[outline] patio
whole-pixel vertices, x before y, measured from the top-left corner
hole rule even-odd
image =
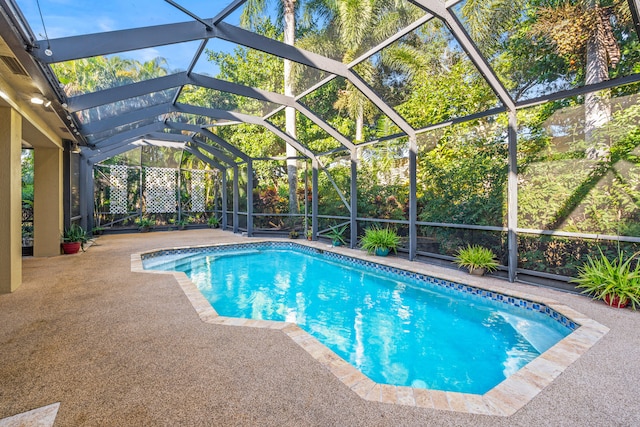
[[[578,295],[494,279],[485,279],[532,294],[552,298],[581,312],[611,329],[605,336],[520,411],[510,417],[492,417],[368,402],[349,389],[281,331],[207,324],[202,322],[173,277],[131,272],[131,254],[157,248],[239,241],[247,239],[218,229],[101,236],[84,254],[23,259],[23,285],[13,294],[0,295],[0,339],[4,363],[0,369],[0,419],[59,402],[56,425],[472,425],[476,426],[575,425],[639,425],[640,411],[637,402],[637,380],[640,376],[640,362],[636,353],[640,338],[634,331],[640,330],[640,318],[630,310],[617,310]],[[422,265],[422,270],[448,274],[453,281],[461,275],[454,270]]]

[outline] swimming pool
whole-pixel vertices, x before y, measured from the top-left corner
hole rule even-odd
[[[173,251],[161,251],[142,257],[146,269],[184,271],[209,300],[217,312],[224,316],[275,320],[295,323],[377,383],[478,394],[483,394],[528,363],[580,325],[541,304],[506,296],[476,288],[290,243],[260,243]]]

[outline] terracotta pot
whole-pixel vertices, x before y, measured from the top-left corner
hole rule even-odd
[[[81,242],[65,242],[61,244],[63,249],[64,254],[73,254],[78,253],[81,247]]]
[[[618,296],[612,295],[605,295],[603,299],[609,306],[616,308],[625,308],[628,303],[628,299],[623,302],[621,300]]]

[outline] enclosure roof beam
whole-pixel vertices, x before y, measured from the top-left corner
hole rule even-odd
[[[370,57],[379,51],[392,44],[408,34],[414,31],[435,17],[432,14],[428,13],[427,14],[413,22],[412,24],[397,32],[392,36],[384,40],[384,41],[365,52],[348,64],[348,67],[351,68]]]
[[[162,139],[155,139],[149,136],[146,136],[138,141],[134,141],[131,145],[144,145],[158,147],[163,147],[177,149],[184,149],[186,142],[169,141]]]
[[[230,157],[224,153],[220,150],[214,147],[203,142],[197,140],[192,137],[189,142],[190,145],[205,149],[210,154],[226,163],[230,165],[237,165],[237,163]]]
[[[48,44],[52,53],[51,57],[46,55],[42,46],[33,50],[33,54],[42,62],[48,64],[117,53],[142,49],[215,37],[217,30],[208,31],[199,23],[195,21],[143,27],[132,29],[120,30],[59,38],[55,39],[50,39]]]
[[[161,131],[164,127],[164,123],[159,122],[148,125],[118,133],[112,136],[95,143],[95,147],[100,148],[108,147],[108,146],[121,141],[139,138],[145,135],[150,132]]]
[[[99,163],[110,158],[131,150],[131,149],[135,148],[134,147],[131,142],[126,142],[119,145],[107,151],[98,153],[92,155],[87,157],[87,160],[92,164]],[[84,154],[85,149],[82,153]]]
[[[52,56],[47,56],[42,48],[38,47],[33,50],[33,55],[44,64],[49,64],[97,56],[137,50],[166,45],[213,38],[215,37],[296,62],[308,66],[346,77],[347,73],[347,68],[345,64],[325,57],[243,29],[220,21],[210,32],[196,21],[137,28],[53,39],[48,40]]]
[[[75,96],[67,98],[68,112],[75,112],[132,98],[142,96],[187,84],[188,80],[186,72],[178,73],[159,77],[135,83],[115,87],[94,92]]]
[[[69,109],[73,112],[146,94],[165,90],[180,85],[191,84],[251,98],[293,107],[306,116],[344,146],[351,149],[355,146],[345,137],[301,103],[295,101],[293,97],[249,87],[206,76],[198,74],[193,74],[189,77],[185,72],[170,76],[165,76],[145,81],[78,96],[69,99]],[[166,103],[152,107],[141,109],[137,115],[118,116],[108,119],[88,123],[83,126],[83,131],[88,134],[95,133],[132,122],[170,112],[175,110]]]
[[[391,120],[405,133],[410,137],[415,137],[415,130],[392,108],[374,92],[364,80],[356,73],[350,71],[350,75],[349,79],[354,86],[359,90]]]
[[[141,138],[135,138],[133,139],[124,140],[118,143],[113,144],[106,148],[94,150],[83,149],[82,154],[86,156],[88,160],[94,164],[112,157],[140,146],[152,146],[153,144],[145,141]]]
[[[266,129],[270,131],[300,152],[310,159],[315,159],[315,154],[296,139],[292,137],[288,134],[275,126],[271,123],[263,120],[262,124]]]
[[[124,100],[190,84],[197,86],[213,89],[255,99],[293,107],[294,101],[292,97],[247,86],[194,73],[189,75],[185,72],[174,74],[151,79],[72,97],[68,99],[68,111],[74,112]]]
[[[184,143],[192,141],[192,137],[184,134],[178,134],[163,132],[149,132],[146,139],[150,139],[163,141],[174,142],[184,142]]]
[[[465,51],[471,60],[503,104],[510,110],[515,110],[515,102],[492,69],[490,65],[481,53],[467,32],[455,16],[445,5],[441,0],[409,0],[414,4],[430,12],[439,17],[443,20],[458,42]]]
[[[170,129],[199,133],[210,139],[233,154],[242,159],[248,161],[250,157],[242,151],[228,142],[213,133],[207,129],[197,125],[182,123],[166,121],[165,125]]]
[[[312,52],[304,50],[235,26],[221,22],[216,27],[218,31],[216,37],[230,42],[235,43],[282,58],[291,60],[300,64],[308,66],[331,73],[347,77],[347,66],[343,63]]]
[[[310,158],[314,158],[316,156],[311,151],[294,138],[279,129],[270,123],[261,118],[241,113],[231,112],[223,110],[213,109],[203,107],[199,107],[183,104],[177,104],[176,106],[179,111],[211,117],[212,118],[238,120],[247,123],[265,127],[266,128],[292,146],[301,153]]]
[[[303,104],[300,102],[295,102],[294,108],[304,115],[335,139],[348,149],[352,149],[356,147],[351,141],[339,132],[325,121],[310,110]]]
[[[318,54],[312,53],[225,23],[220,21],[211,31],[207,31],[197,22],[185,22],[187,23],[172,24],[62,38],[50,40],[50,48],[54,55],[48,56],[40,49],[34,49],[34,55],[41,61],[46,64],[82,58],[147,48],[162,45],[215,37],[264,52],[337,75],[345,77],[361,91],[397,125],[408,135],[413,135],[413,130],[409,125],[354,73],[345,64]],[[299,147],[305,155],[309,156],[310,151],[300,144]],[[300,143],[289,138],[289,143],[295,146]]]
[[[170,103],[166,103],[150,107],[137,110],[124,114],[111,117],[106,119],[94,121],[83,124],[80,130],[86,135],[98,133],[143,120],[148,119],[167,114],[175,110]]]
[[[212,20],[212,25],[216,25],[223,20],[246,2],[246,0],[234,0],[221,11]]]
[[[221,164],[210,158],[204,155],[198,150],[192,146],[187,144],[184,149],[195,156],[202,161],[219,170],[225,172],[227,168]]]

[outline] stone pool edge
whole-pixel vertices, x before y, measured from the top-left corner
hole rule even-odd
[[[233,245],[238,243],[222,243],[157,249],[131,255],[131,271],[140,273],[170,275],[174,277],[203,322],[222,325],[252,327],[281,330],[343,383],[365,400],[430,409],[506,417],[512,415],[533,399],[539,393],[608,332],[608,328],[567,306],[549,298],[540,297],[486,282],[481,279],[469,277],[465,284],[513,297],[541,303],[579,324],[578,328],[535,359],[483,395],[395,386],[375,383],[300,327],[293,323],[235,318],[220,316],[186,275],[180,272],[144,270],[141,256],[154,252]],[[420,264],[413,266],[408,261],[397,258],[386,259],[368,256],[363,252],[340,248],[330,248],[329,250],[343,255],[435,277],[454,282],[461,280],[421,271],[415,267],[425,267]],[[293,243],[327,251],[327,246],[314,242],[297,242]],[[282,240],[252,239],[250,243],[265,243]]]

